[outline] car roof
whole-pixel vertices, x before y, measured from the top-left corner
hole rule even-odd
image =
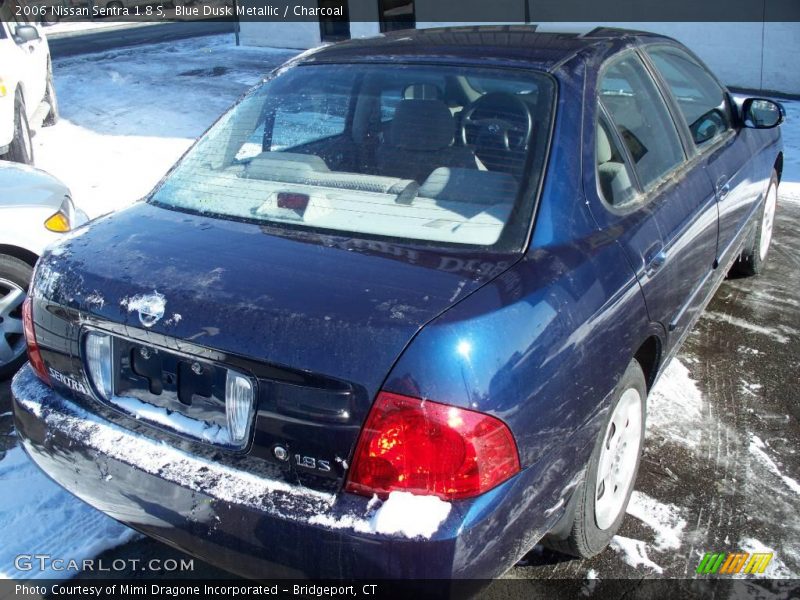
[[[638,42],[671,39],[654,33],[614,28],[595,28],[584,31],[544,31],[538,25],[484,25],[402,30],[370,38],[354,39],[318,48],[301,55],[294,63],[343,62],[448,62],[531,67],[549,71],[553,70],[586,48],[598,55],[607,53],[614,46],[621,47]]]

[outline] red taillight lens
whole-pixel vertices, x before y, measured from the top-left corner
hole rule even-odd
[[[305,211],[308,205],[310,199],[307,194],[283,192],[279,192],[277,195],[277,206],[280,208],[291,209],[299,211]]]
[[[387,392],[380,392],[359,439],[345,491],[366,495],[376,494],[384,496],[393,491],[401,490],[423,495],[435,495],[448,500],[468,498],[484,493],[517,473],[520,468],[516,444],[508,427],[501,420],[477,412]]]
[[[40,350],[36,341],[35,336],[32,312],[32,300],[29,296],[23,303],[23,327],[27,345],[28,357],[31,365],[34,371],[41,380],[50,385],[50,381]]]

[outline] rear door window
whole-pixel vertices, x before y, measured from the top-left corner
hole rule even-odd
[[[680,164],[685,158],[679,135],[665,102],[655,83],[639,57],[632,52],[614,61],[604,70],[599,83],[599,93],[600,99],[625,145],[642,187],[646,190],[654,186]]]
[[[675,47],[656,47],[647,50],[648,54],[675,98],[696,145],[701,146],[720,138],[731,128],[730,111],[724,90],[707,70],[687,53]]]
[[[609,204],[619,207],[626,204],[634,199],[636,192],[631,174],[625,157],[625,153],[613,131],[612,126],[602,117],[598,120],[596,132],[596,168],[598,187],[602,195]]]

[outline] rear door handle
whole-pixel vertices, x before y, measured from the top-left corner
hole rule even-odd
[[[728,194],[730,190],[730,186],[727,177],[723,175],[718,178],[716,185],[716,191],[717,195],[720,200],[724,199]]]
[[[667,258],[666,252],[662,249],[660,249],[648,258],[645,267],[645,272],[647,276],[651,277],[656,274],[656,272],[660,270],[666,262]]]

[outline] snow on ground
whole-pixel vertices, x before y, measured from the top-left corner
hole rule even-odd
[[[792,101],[780,100],[787,113],[785,124],[781,127],[784,144],[784,164],[782,181],[780,187],[780,201],[787,201],[800,204],[800,101]]]
[[[82,561],[96,556],[105,550],[133,539],[138,534],[85,504],[48,479],[29,459],[19,446],[9,451],[0,463],[0,479],[3,489],[0,499],[0,530],[3,540],[0,546],[0,578],[61,578],[65,573],[51,570],[25,569],[25,562],[19,564],[22,570],[15,568],[15,557],[21,554],[49,554],[54,558]]]
[[[610,545],[611,548],[622,555],[622,558],[626,563],[635,568],[641,566],[649,569],[659,574],[663,573],[663,569],[649,558],[647,550],[647,546],[643,541],[617,535],[612,538]]]
[[[750,453],[769,471],[779,478],[791,491],[800,496],[800,484],[794,479],[788,476],[782,474],[780,468],[767,452],[767,446],[757,435],[752,435],[749,447]]]
[[[286,50],[235,47],[231,35],[217,35],[54,60],[54,74],[62,120],[54,126],[40,129],[34,137],[36,165],[62,179],[71,189],[75,203],[93,218],[131,203],[148,193],[192,142],[246,91],[277,66],[296,53]]]
[[[755,538],[743,538],[739,543],[739,547],[742,551],[750,553],[768,553],[773,555],[764,573],[756,575],[757,577],[775,579],[796,579],[797,575],[790,570],[776,553],[774,549]],[[740,572],[736,577],[741,578],[753,577],[753,575]]]
[[[681,546],[683,533],[687,523],[684,515],[685,511],[677,506],[660,502],[639,491],[633,491],[627,511],[628,514],[640,520],[655,531],[655,549],[660,551],[675,550]]]
[[[699,445],[701,434],[697,427],[703,416],[703,397],[695,381],[691,377],[688,369],[679,359],[674,359],[666,368],[662,376],[648,397],[647,416],[647,435],[668,440],[696,449]]]

